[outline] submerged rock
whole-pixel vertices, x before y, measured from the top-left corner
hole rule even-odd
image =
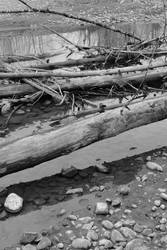
[[[72,194],[83,193],[83,188],[77,188],[73,189],[69,189],[66,193],[66,194],[71,195]]]
[[[114,229],[111,233],[111,238],[112,242],[117,243],[115,242],[119,242],[126,241],[122,234],[117,230]]]
[[[131,241],[127,243],[125,250],[150,250],[150,248],[145,245],[143,240],[141,239],[135,239],[131,240]]]
[[[107,220],[103,220],[102,223],[102,225],[105,229],[110,230],[113,228],[113,223],[111,221]]]
[[[7,197],[5,201],[4,206],[7,211],[11,213],[16,213],[20,211],[21,211],[21,210],[23,206],[23,198],[18,195],[14,193],[10,193]]]
[[[91,247],[91,243],[90,240],[82,238],[76,238],[78,239],[74,239],[72,242],[72,247],[75,249],[87,249]]]
[[[24,233],[23,233],[20,239],[20,243],[23,244],[27,244],[32,243],[37,239],[38,235],[38,233],[34,232],[26,232]]]
[[[52,244],[50,239],[47,237],[42,237],[40,241],[37,246],[37,250],[43,250],[51,246],[51,244]]]
[[[122,185],[118,188],[118,192],[122,195],[128,195],[130,191],[130,187],[127,185]]]
[[[62,169],[61,173],[62,175],[63,176],[67,178],[71,178],[75,176],[78,172],[78,170],[73,166],[69,167],[71,168],[66,169]]]
[[[163,168],[158,164],[154,162],[148,161],[146,164],[147,168],[151,170],[156,170],[162,172],[163,170]]]

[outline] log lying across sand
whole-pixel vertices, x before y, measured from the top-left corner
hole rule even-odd
[[[163,72],[145,72],[142,74],[134,74],[130,76],[126,76],[122,77],[119,74],[116,78],[116,76],[109,75],[89,77],[77,78],[71,78],[67,83],[66,79],[56,79],[56,83],[50,86],[52,88],[59,91],[59,87],[63,90],[69,91],[76,90],[89,89],[93,87],[110,87],[114,84],[116,84],[120,86],[126,85],[127,83],[131,83],[136,85],[139,84],[146,82],[147,83],[157,82],[161,81],[163,77],[167,76],[167,72],[161,71]],[[15,84],[11,85],[0,85],[0,98],[5,97],[13,95],[22,95],[34,93],[38,90],[26,84],[14,85]],[[0,73],[0,78],[2,77],[1,76],[6,74],[8,73],[2,73],[1,75]],[[7,75],[13,74],[15,73],[10,73]]]
[[[36,165],[41,163],[71,152],[95,142],[107,138],[115,136],[130,129],[154,122],[167,118],[167,95],[162,96],[162,97],[151,100],[146,100],[140,103],[130,105],[130,110],[124,109],[122,113],[120,108],[95,115],[75,122],[62,128],[41,134],[33,135],[13,142],[5,145],[0,148],[0,172],[2,176],[11,173],[35,166]]]

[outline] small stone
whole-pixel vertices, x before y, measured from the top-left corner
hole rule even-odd
[[[99,188],[99,192],[100,190],[101,192],[105,190],[105,186],[101,185]]]
[[[137,224],[135,224],[133,229],[134,229],[135,232],[140,233],[144,230],[144,226]]]
[[[88,216],[87,217],[83,217],[79,218],[79,221],[84,224],[86,224],[92,221],[92,218]]]
[[[129,209],[125,209],[124,212],[126,214],[130,214],[132,211]]]
[[[65,193],[68,195],[74,194],[83,193],[83,188],[76,188],[74,189],[70,189]]]
[[[167,201],[167,194],[165,193],[161,193],[160,196],[163,200]]]
[[[0,213],[0,220],[3,220],[7,218],[8,216],[7,212],[4,210]]]
[[[30,244],[26,244],[28,245],[22,246],[22,250],[36,250],[36,247]],[[15,249],[17,250],[17,248]]]
[[[151,209],[152,213],[153,212],[157,211],[157,206],[153,206]]]
[[[136,222],[135,220],[127,219],[128,220],[124,220],[123,223],[124,226],[129,226],[127,227],[133,226],[137,223]]]
[[[109,210],[108,205],[106,202],[98,202],[96,203],[95,214],[98,215],[104,215],[108,214]]]
[[[105,165],[104,167],[103,163],[99,162],[97,164],[96,162],[96,167],[97,171],[101,172],[102,173],[108,173],[109,171],[109,170]]]
[[[156,170],[162,172],[163,172],[163,168],[158,164],[154,162],[148,161],[146,164],[147,168],[151,170]]]
[[[151,156],[147,156],[146,159],[147,161],[151,161]]]
[[[68,219],[72,221],[76,221],[77,220],[77,216],[76,216],[72,214],[68,215],[67,219]]]
[[[165,210],[166,206],[163,204],[161,204],[160,207],[162,210]]]
[[[113,230],[112,230],[111,234],[111,238],[112,242],[117,243],[115,242],[119,242],[126,241],[122,234],[117,230],[115,229]]]
[[[145,245],[143,240],[141,239],[134,239],[129,242],[127,244],[125,248],[125,250],[149,250],[149,248]]]
[[[148,176],[146,175],[144,175],[141,177],[141,181],[144,182],[148,179]]]
[[[160,224],[165,224],[167,221],[167,219],[166,218],[162,218],[160,221]]]
[[[145,228],[142,233],[144,236],[150,236],[148,235],[152,234],[152,229],[146,228]]]
[[[163,236],[160,240],[161,244],[167,244],[167,235]]]
[[[58,213],[57,216],[64,216],[62,215],[66,214],[66,210],[65,209],[61,209]]]
[[[52,244],[50,239],[49,238],[44,236],[44,238],[43,236],[37,246],[37,250],[43,250],[51,246],[51,244]]]
[[[78,171],[76,167],[72,166],[69,168],[65,169],[63,168],[61,172],[62,176],[66,177],[67,178],[72,178],[77,175]]]
[[[123,224],[122,221],[119,221],[115,223],[114,226],[115,228],[119,228],[122,227]]]
[[[114,214],[114,210],[110,209],[109,210],[109,214],[112,215]]]
[[[166,225],[165,224],[161,224],[159,227],[159,229],[161,232],[165,232],[166,230]]]
[[[87,239],[91,241],[97,241],[98,239],[98,234],[93,230],[89,230],[87,234]]]
[[[118,192],[122,195],[128,195],[130,191],[130,187],[127,185],[123,185],[118,188]]]
[[[20,109],[15,112],[17,115],[22,115],[26,113],[24,110]]]
[[[57,248],[62,249],[64,248],[64,244],[62,243],[58,243],[57,246]]]
[[[27,232],[23,233],[20,239],[20,244],[24,244],[25,245],[26,244],[33,243],[36,239],[38,237],[38,233],[34,232]]]
[[[94,224],[93,220],[92,222],[88,223],[83,225],[82,228],[84,230],[88,230],[92,229],[92,228]]]
[[[110,240],[106,239],[101,239],[99,242],[99,246],[104,246],[105,249],[109,249],[113,247],[113,244]]]
[[[78,239],[74,239],[72,242],[72,247],[75,249],[87,249],[91,247],[91,243],[90,240],[82,238],[76,238]]]
[[[155,206],[159,207],[161,204],[161,200],[155,200],[154,203]]]
[[[158,188],[158,191],[161,193],[165,193],[166,192],[166,188]]]
[[[4,206],[7,211],[11,213],[16,213],[20,212],[23,206],[23,199],[21,197],[14,193],[10,193],[7,197],[5,201]]]
[[[121,232],[126,238],[131,239],[135,238],[136,236],[136,232],[135,232],[131,229],[127,227],[121,227],[120,230]]]
[[[112,206],[115,207],[122,205],[121,204],[121,199],[119,197],[115,199],[112,201]]]
[[[102,225],[105,229],[110,230],[113,228],[113,223],[111,221],[107,220],[103,220],[102,223]]]
[[[97,186],[92,187],[89,191],[91,192],[95,192],[100,190],[101,189]]]
[[[105,230],[103,234],[103,237],[110,240],[111,238],[111,232],[106,230]]]

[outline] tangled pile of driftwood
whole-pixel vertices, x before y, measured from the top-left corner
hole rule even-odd
[[[40,100],[41,96],[46,95],[53,99],[56,107],[62,105],[68,106],[72,111],[71,115],[77,118],[83,117],[86,119],[79,119],[73,123],[48,133],[30,136],[13,142],[2,147],[0,151],[0,174],[3,175],[34,166],[40,163],[70,152],[94,142],[105,138],[114,136],[126,130],[166,118],[167,116],[167,97],[166,92],[167,64],[165,60],[167,53],[164,44],[166,40],[164,33],[161,37],[148,41],[143,41],[131,34],[125,34],[121,31],[115,29],[115,32],[119,32],[129,37],[133,38],[133,43],[129,44],[124,48],[120,49],[114,48],[100,48],[98,47],[88,48],[77,46],[78,51],[84,52],[84,57],[76,60],[68,60],[61,62],[50,63],[49,59],[51,55],[44,55],[20,57],[1,57],[0,88],[0,101],[1,115],[9,113],[6,124],[7,125],[15,111],[20,108],[22,104],[33,103]],[[20,61],[30,61],[29,67],[14,68],[14,63]],[[114,97],[119,98],[120,103],[110,105],[107,101]],[[46,10],[38,10],[31,7],[31,12],[52,13],[54,11]],[[156,57],[163,58],[162,62],[156,63]],[[109,29],[109,27],[98,23],[92,23]],[[99,106],[94,100],[100,99]],[[145,59],[145,64],[141,64],[141,59]],[[151,93],[160,93],[157,95],[151,95]],[[43,63],[39,62],[39,58],[43,60]],[[73,15],[69,17],[76,19]]]

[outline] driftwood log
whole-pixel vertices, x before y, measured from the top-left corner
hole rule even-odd
[[[107,138],[115,136],[125,131],[147,124],[167,118],[167,95],[164,96],[150,100],[144,101],[140,103],[133,104],[130,106],[130,110],[124,109],[122,113],[120,108],[95,115],[75,122],[62,128],[41,134],[29,136],[5,145],[0,148],[0,172],[1,176],[35,166],[36,165],[41,163],[71,152],[95,142]]]
[[[155,82],[159,83],[163,78],[163,77],[167,76],[167,72],[161,71],[163,72],[145,72],[142,74],[134,74],[130,76],[120,76],[120,75],[116,77],[109,75],[89,77],[77,78],[72,78],[68,80],[70,81],[66,81],[66,79],[56,79],[56,83],[51,85],[50,87],[55,90],[59,91],[59,89],[68,91],[77,90],[83,90],[89,89],[93,87],[110,87],[114,84],[116,84],[120,86],[123,86],[129,83],[136,85],[146,82],[144,83],[152,84],[150,83]],[[5,97],[13,95],[22,95],[29,94],[33,93],[37,91],[37,89],[27,84],[13,84],[11,85],[0,85],[0,98]],[[8,73],[8,77],[14,77],[18,76],[18,74],[12,73]],[[3,76],[7,75],[7,73],[0,73],[0,78]],[[38,73],[36,74],[40,74],[42,73]]]

